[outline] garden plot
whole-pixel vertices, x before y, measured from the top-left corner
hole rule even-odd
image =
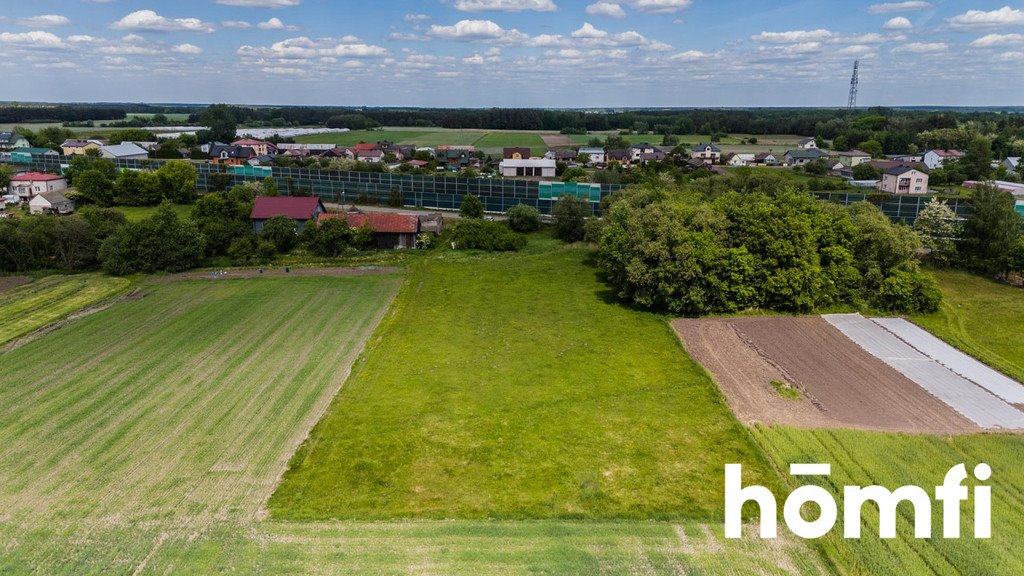
[[[957,374],[971,381],[1006,401],[1013,404],[1024,404],[1024,385],[989,367],[941,340],[925,330],[904,319],[898,318],[876,318],[872,320],[913,347]]]
[[[679,320],[672,324],[682,338],[689,353],[711,373],[737,416],[747,424],[778,424],[803,428],[845,428],[867,430],[941,434],[976,432],[981,429],[913,382],[860,347],[820,317],[795,318],[758,317],[754,318]],[[781,397],[770,383],[778,379],[799,391],[804,397],[792,400]]]
[[[908,344],[878,324],[858,314],[824,315],[826,320],[862,348],[929,392],[982,428],[1024,429],[1024,413],[993,394],[961,376]]]

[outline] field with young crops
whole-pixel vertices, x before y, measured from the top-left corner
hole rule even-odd
[[[78,311],[113,297],[127,290],[131,283],[125,279],[95,274],[83,274],[71,276],[49,276],[5,292],[0,300],[0,345],[33,332]]]
[[[472,146],[491,154],[498,153],[505,147],[530,147],[536,153],[542,153],[546,148],[540,132],[493,131],[483,130],[463,130],[399,128],[386,128],[379,130],[311,135],[296,138],[296,142],[312,144],[335,144],[341,146],[352,146],[361,142],[377,142],[383,140],[389,140],[398,144],[411,145],[419,147],[435,147],[443,145]]]
[[[1024,573],[1024,549],[1019,545],[1024,537],[1024,494],[1020,491],[1024,478],[1024,437],[1012,435],[922,436],[834,430],[828,431],[801,431],[785,428],[756,428],[753,434],[780,470],[787,471],[790,463],[831,463],[831,477],[808,477],[804,481],[822,486],[833,494],[840,505],[839,522],[833,534],[821,540],[821,545],[841,574],[871,576],[897,573],[903,576],[960,575],[1007,575]],[[909,504],[899,506],[897,539],[880,540],[878,508],[870,504],[863,507],[861,540],[842,539],[842,487],[880,485],[892,490],[905,485],[921,486],[932,495],[950,468],[962,462],[970,473],[978,463],[989,463],[994,473],[986,485],[992,486],[992,539],[974,539],[973,498],[961,506],[961,539],[942,538],[942,507],[932,500],[932,539],[914,539],[912,509]],[[965,485],[977,484],[971,476]]]

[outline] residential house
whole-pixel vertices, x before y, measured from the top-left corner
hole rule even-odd
[[[531,158],[532,152],[530,148],[516,147],[505,147],[503,150],[503,158],[507,160],[522,160]]]
[[[1021,157],[1009,157],[1004,160],[1002,164],[1006,166],[1007,170],[1011,172],[1015,172],[1019,170]]]
[[[713,165],[721,163],[722,150],[713,143],[701,143],[691,148],[690,155],[691,159],[700,160]]]
[[[637,162],[641,161],[642,156],[646,154],[652,154],[659,150],[645,141],[644,143],[634,144],[628,149],[631,156],[632,161]]]
[[[957,161],[963,156],[962,152],[956,150],[937,149],[930,150],[923,155],[923,160],[926,166],[931,170],[943,167],[946,161]]]
[[[892,161],[901,163],[906,164],[923,163],[923,154],[913,154],[909,155],[891,155],[886,157]]]
[[[845,167],[852,168],[864,163],[868,162],[872,159],[871,155],[859,150],[851,150],[849,151],[839,152],[839,162],[845,166]]]
[[[73,213],[76,205],[61,192],[57,191],[54,192],[43,192],[32,198],[29,202],[29,209],[31,214],[50,214],[61,215]]]
[[[748,166],[754,163],[755,158],[755,154],[749,153],[735,153],[728,155],[728,158],[724,157],[722,161],[724,165],[736,167]]]
[[[929,189],[928,185],[929,181],[929,175],[910,166],[901,166],[888,169],[883,173],[883,177],[878,185],[878,189],[883,192],[887,192],[893,194],[927,194]]]
[[[567,149],[550,149],[545,153],[544,158],[551,159],[561,162],[566,162],[566,163],[575,161],[578,156],[577,150]]]
[[[503,177],[525,177],[552,178],[556,177],[556,161],[552,159],[507,159],[502,161],[499,165],[499,171]]]
[[[604,164],[607,160],[604,148],[594,147],[583,147],[578,150],[578,155],[587,155],[590,159],[590,164]]]
[[[413,160],[406,160],[405,163],[416,168],[422,169],[430,164],[426,161],[411,159]]]
[[[360,162],[373,163],[378,163],[384,161],[384,152],[378,149],[374,150],[361,150],[356,152],[356,160]]]
[[[99,148],[102,157],[108,159],[121,159],[125,160],[134,159],[136,160],[149,158],[149,153],[143,148],[133,143],[124,143],[117,145],[103,146]]]
[[[779,166],[780,162],[776,156],[770,152],[765,153],[760,153],[755,155],[753,161],[753,165],[758,166]]]
[[[62,176],[35,172],[15,176],[10,179],[9,189],[9,193],[17,196],[23,201],[29,200],[35,196],[43,193],[54,192],[64,192],[68,187],[66,179]]]
[[[64,155],[68,156],[75,155],[85,155],[88,150],[95,149],[99,149],[103,144],[102,142],[95,140],[69,139],[60,145]]]
[[[639,163],[644,164],[653,161],[662,161],[667,158],[667,154],[663,151],[659,149],[654,148],[652,152],[645,152],[641,154],[638,160]]]
[[[798,146],[799,149],[804,150],[818,149],[817,140],[814,138],[804,138],[799,141]]]
[[[255,199],[250,218],[255,232],[259,234],[267,221],[274,217],[281,216],[287,217],[295,222],[297,231],[301,232],[307,223],[312,220],[316,220],[320,215],[326,213],[326,209],[318,197],[260,196]]]
[[[473,159],[470,151],[464,149],[446,148],[438,147],[436,154],[436,158],[439,169],[444,169],[452,171],[459,171],[468,167]]]
[[[254,149],[246,146],[222,145],[215,145],[210,148],[210,162],[214,164],[223,165],[239,166],[246,164],[257,155]]]
[[[247,161],[250,166],[273,166],[275,161],[276,156],[268,155],[259,155]]]
[[[255,151],[257,156],[274,156],[278,154],[278,149],[276,145],[270,142],[266,141],[249,138],[244,138],[231,143],[232,146],[247,147],[251,148]]]
[[[28,148],[32,145],[24,136],[10,132],[0,133],[0,149],[5,150],[12,150],[22,148]]]
[[[326,213],[319,215],[319,222],[331,219],[345,219],[350,227],[355,228],[369,227],[373,232],[375,248],[384,250],[391,249],[415,249],[417,237],[420,231],[420,217],[415,214],[372,212],[365,212],[355,209],[344,213]]]
[[[614,150],[609,150],[606,154],[607,163],[617,162],[624,167],[628,167],[631,165],[632,155],[629,149],[618,149]]]
[[[783,161],[787,166],[802,166],[812,162],[827,158],[828,154],[816,148],[807,148],[805,149],[797,149],[788,151],[785,155]]]

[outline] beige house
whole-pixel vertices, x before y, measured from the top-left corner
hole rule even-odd
[[[929,189],[929,175],[910,166],[893,167],[884,172],[882,179],[879,183],[878,187],[880,191],[892,194],[927,194]]]
[[[710,143],[708,144],[701,143],[691,148],[691,159],[703,161],[713,165],[721,164],[722,156],[722,150],[715,145]]]
[[[852,151],[840,152],[839,155],[839,159],[840,163],[849,168],[852,168],[868,162],[872,159],[871,155],[859,150],[850,150]]]
[[[73,155],[85,155],[87,150],[94,149],[99,149],[102,145],[102,143],[94,140],[89,140],[67,139],[61,146],[64,155],[68,156]]]

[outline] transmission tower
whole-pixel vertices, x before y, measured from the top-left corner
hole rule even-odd
[[[855,61],[852,78],[850,84],[850,89],[848,106],[848,110],[852,112],[857,108],[857,99],[859,88],[859,60]]]

